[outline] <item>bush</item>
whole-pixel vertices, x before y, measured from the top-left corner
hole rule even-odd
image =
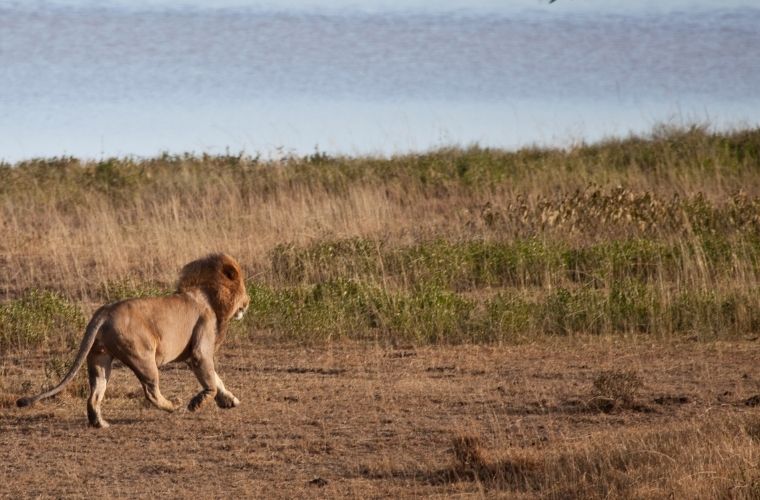
[[[23,348],[47,344],[53,341],[59,342],[62,340],[70,344],[77,341],[81,336],[85,323],[85,319],[80,309],[60,295],[51,291],[30,290],[21,297],[6,304],[0,304],[0,346],[7,348]]]

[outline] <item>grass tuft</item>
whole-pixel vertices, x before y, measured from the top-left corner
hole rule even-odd
[[[635,407],[637,394],[643,386],[643,381],[635,370],[606,370],[597,374],[593,382],[592,398],[591,402],[593,406],[598,408],[603,411],[608,413],[619,409],[629,409]]]

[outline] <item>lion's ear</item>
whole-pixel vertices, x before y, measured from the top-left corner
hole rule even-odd
[[[223,274],[229,279],[233,281],[237,279],[238,275],[238,273],[235,267],[230,265],[225,265],[222,270]]]

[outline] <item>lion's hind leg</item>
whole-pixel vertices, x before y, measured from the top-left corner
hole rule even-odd
[[[156,407],[167,412],[171,412],[175,410],[175,406],[161,394],[159,387],[159,372],[154,358],[147,358],[136,361],[132,360],[131,368],[141,383],[146,399]]]
[[[87,358],[88,374],[90,390],[90,394],[87,405],[88,420],[90,425],[97,428],[105,428],[109,426],[108,422],[102,418],[100,407],[104,397],[108,381],[110,377],[113,358],[108,354],[104,352],[95,352],[91,351]]]

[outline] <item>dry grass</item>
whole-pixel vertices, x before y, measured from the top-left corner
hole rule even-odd
[[[760,228],[759,130],[723,135],[696,130],[657,132],[650,138],[617,141],[570,150],[523,150],[513,153],[481,149],[449,150],[382,160],[314,157],[267,162],[245,157],[167,157],[146,161],[110,160],[98,163],[81,163],[72,159],[40,160],[3,168],[0,195],[0,294],[11,298],[30,288],[54,289],[86,301],[114,281],[172,283],[179,266],[203,253],[221,248],[239,257],[254,274],[279,284],[272,274],[272,251],[284,244],[301,246],[359,237],[391,248],[439,239],[447,241],[510,241],[528,238],[564,243],[573,248],[591,243],[642,238],[684,245],[682,280],[704,285],[711,266],[699,237],[716,233],[729,243],[742,241]],[[755,268],[738,254],[736,273],[753,273]]]
[[[15,334],[23,329],[12,309],[31,294],[55,292],[86,314],[96,304],[124,296],[162,293],[171,289],[178,268],[206,252],[222,250],[235,255],[247,269],[257,301],[252,329],[272,329],[282,337],[320,341],[337,337],[370,338],[420,342],[521,341],[549,334],[684,334],[713,339],[760,332],[760,130],[716,134],[699,127],[683,130],[655,130],[651,136],[580,146],[569,151],[528,149],[512,152],[471,148],[389,158],[329,158],[323,155],[264,162],[249,157],[165,157],[140,161],[127,159],[85,164],[72,159],[39,160],[3,167],[0,194],[0,296],[0,344],[19,347],[48,339],[38,336],[28,341]]]
[[[496,451],[484,449],[477,437],[465,435],[454,437],[453,444],[455,463],[445,476],[449,481],[466,480],[482,482],[489,489],[523,492],[547,498],[664,498],[674,496],[680,498],[757,498],[760,493],[760,477],[756,468],[760,448],[753,430],[757,424],[757,417],[722,416],[671,424],[657,429],[632,429],[594,432],[580,442],[570,442],[552,449],[513,449]]]
[[[210,407],[195,415],[182,411],[171,416],[145,405],[136,379],[126,368],[116,368],[108,389],[103,411],[113,426],[104,432],[86,428],[85,401],[72,393],[23,411],[12,406],[13,398],[25,390],[46,385],[43,356],[33,353],[1,357],[0,413],[0,478],[3,495],[67,497],[86,494],[125,497],[156,495],[172,497],[228,495],[271,498],[332,497],[505,496],[509,498],[757,498],[760,481],[760,415],[744,401],[760,391],[760,377],[755,370],[760,348],[757,342],[580,342],[566,339],[538,345],[511,346],[452,346],[385,348],[365,343],[344,343],[310,347],[246,341],[223,347],[219,369],[228,387],[241,397],[242,406],[229,411]],[[622,366],[639,374],[643,383],[632,406],[605,412],[591,405],[600,373],[610,373]],[[190,371],[177,365],[162,371],[162,388],[169,398],[185,403],[198,388]]]

